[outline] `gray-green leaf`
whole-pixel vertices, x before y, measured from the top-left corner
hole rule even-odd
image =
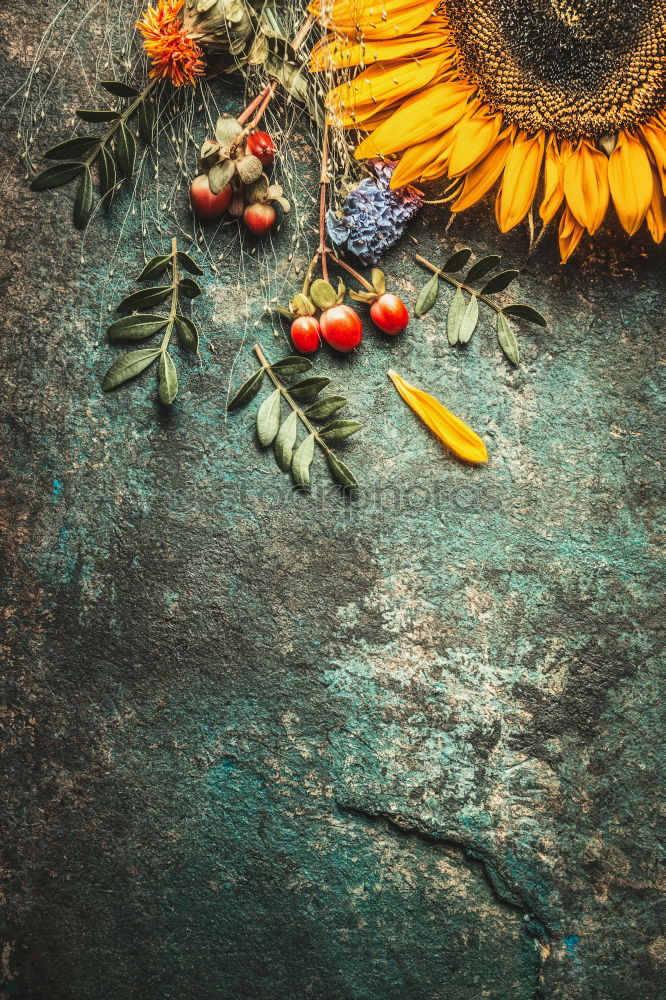
[[[340,441],[358,432],[363,428],[363,424],[356,421],[339,419],[326,424],[319,433],[322,438],[328,442],[335,442]]]
[[[147,145],[151,145],[154,140],[154,136],[156,120],[156,114],[154,105],[148,102],[144,101],[139,106],[137,118],[137,125],[140,137]]]
[[[142,349],[128,353],[114,363],[108,371],[102,383],[102,389],[107,392],[139,374],[155,360],[161,352],[157,349]]]
[[[236,119],[229,113],[223,113],[217,120],[215,127],[215,139],[224,147],[230,147],[240,134],[243,128]]]
[[[100,81],[100,85],[110,93],[115,96],[124,97],[134,97],[138,96],[139,91],[133,87],[121,81]]]
[[[230,160],[225,160],[215,164],[210,170],[208,174],[208,182],[210,190],[213,195],[219,194],[229,183],[234,175],[236,167],[234,162]]]
[[[202,289],[193,278],[186,277],[180,280],[179,285],[179,292],[188,298],[192,299],[202,294]]]
[[[418,296],[415,308],[415,316],[420,317],[426,314],[434,305],[437,299],[439,290],[439,276],[435,273],[423,287]]]
[[[83,121],[96,123],[108,121],[118,118],[121,115],[119,111],[112,109],[97,110],[95,109],[79,109],[74,113]]]
[[[358,488],[358,483],[355,477],[346,465],[331,452],[327,452],[327,459],[329,468],[336,482],[345,487],[352,489]]]
[[[257,414],[257,433],[261,445],[265,447],[271,444],[274,440],[279,430],[280,418],[280,400],[281,394],[279,389],[276,389],[261,405]]]
[[[319,376],[312,376],[296,383],[289,388],[289,392],[292,397],[299,401],[308,401],[313,399],[331,382],[330,378]]]
[[[503,290],[518,276],[520,272],[514,269],[508,269],[496,275],[485,284],[481,290],[481,294],[489,294]]]
[[[504,307],[503,312],[507,314],[515,315],[543,327],[547,327],[547,320],[540,312],[530,305],[526,303],[514,303]]]
[[[191,274],[196,276],[200,276],[204,274],[204,272],[187,253],[178,250],[177,254],[177,258],[180,265]]]
[[[84,229],[90,217],[92,209],[92,194],[93,190],[91,170],[86,167],[79,183],[73,207],[73,220],[75,228],[80,229]]]
[[[107,335],[114,340],[140,340],[152,335],[162,329],[167,323],[167,318],[146,314],[132,314],[116,321],[108,328]]]
[[[312,362],[307,359],[297,355],[293,355],[280,359],[271,366],[272,370],[286,376],[291,375],[304,373],[312,368]]]
[[[502,313],[497,313],[496,318],[496,326],[499,343],[508,359],[515,365],[519,365],[520,357],[519,346],[514,332],[509,322]]]
[[[257,394],[261,386],[265,372],[263,368],[259,368],[237,391],[227,405],[227,410],[230,411],[241,407],[253,399]]]
[[[471,248],[464,248],[455,252],[443,265],[442,270],[449,273],[458,271],[465,266],[472,254]]]
[[[68,159],[69,157],[84,156],[95,146],[101,141],[101,137],[89,136],[78,136],[58,144],[45,152],[44,157],[47,159]]]
[[[117,179],[115,163],[111,155],[104,146],[101,150],[100,171],[99,180],[102,197],[102,201],[105,213],[108,214],[115,196],[115,187]]]
[[[173,360],[167,351],[161,352],[159,363],[159,395],[161,402],[167,405],[171,404],[174,400],[178,391],[178,383],[177,372]]]
[[[465,283],[469,283],[484,276],[499,265],[501,259],[499,255],[492,254],[483,257],[476,261],[469,270],[465,278]]]
[[[460,288],[457,288],[449,307],[447,318],[447,338],[450,345],[454,345],[459,342],[459,337],[462,320],[466,309],[466,304],[464,296]]]
[[[123,299],[119,304],[116,311],[121,312],[130,312],[139,308],[151,308],[165,299],[171,292],[171,286],[157,286],[144,289],[131,294]]]
[[[291,465],[294,444],[296,439],[298,420],[296,411],[292,411],[283,423],[275,439],[275,453],[277,464],[283,472],[288,472]]]
[[[158,277],[165,269],[167,265],[171,260],[171,254],[156,255],[148,261],[140,274],[135,280],[142,281]]]
[[[179,341],[186,349],[194,353],[198,353],[199,345],[199,336],[197,328],[190,319],[180,315],[176,315],[174,319],[175,326]]]
[[[314,455],[315,439],[313,434],[309,434],[295,451],[292,459],[291,470],[293,480],[296,485],[303,486],[309,485],[310,479],[309,471]]]
[[[341,408],[347,404],[348,400],[340,395],[332,395],[323,397],[315,402],[304,411],[308,419],[316,421],[326,420]]]
[[[134,135],[127,127],[124,122],[121,122],[117,135],[116,146],[116,152],[120,168],[125,178],[131,179],[133,173],[136,153],[136,141]]]
[[[84,163],[66,163],[58,164],[47,168],[35,177],[30,185],[31,190],[36,191],[41,191],[63,185],[67,183],[80,173],[84,168]]]
[[[476,296],[472,295],[463,315],[460,325],[458,335],[458,343],[467,343],[471,337],[477,325],[479,312],[478,307],[478,300]]]

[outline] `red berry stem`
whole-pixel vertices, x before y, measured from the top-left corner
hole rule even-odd
[[[326,221],[325,223],[328,184],[330,180],[328,172],[329,152],[329,126],[327,120],[324,126],[324,131],[322,143],[322,159],[320,179],[320,200],[319,223],[319,244],[318,253],[321,258],[323,279],[328,282],[328,273],[326,239]]]
[[[329,248],[325,246],[324,251],[325,255],[331,255],[333,262],[358,281],[368,292],[373,293],[376,291],[373,287],[367,280]]]
[[[240,125],[244,125],[245,123],[259,106],[269,92],[271,85],[269,84],[254,98],[237,119]]]

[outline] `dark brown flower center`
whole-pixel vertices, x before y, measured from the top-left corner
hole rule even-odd
[[[487,102],[514,124],[529,131],[547,129],[571,138],[612,133],[644,121],[666,105],[666,0],[443,0],[442,7],[449,19],[465,76],[475,82]]]

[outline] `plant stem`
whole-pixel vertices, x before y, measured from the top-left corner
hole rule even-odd
[[[321,257],[323,279],[328,282],[328,274],[325,221],[328,183],[330,179],[328,173],[329,151],[329,127],[327,119],[324,126],[322,145],[322,159],[320,179],[319,237],[319,245],[318,252]]]
[[[315,15],[309,14],[294,37],[292,45],[295,51],[299,50],[305,41],[309,33],[316,21]]]
[[[270,89],[271,84],[268,84],[249,104],[237,119],[239,124],[243,125],[254,112],[266,96]]]
[[[264,369],[275,386],[280,392],[291,408],[297,415],[307,429],[314,437],[317,443],[328,456],[333,454],[331,450],[296,402],[291,396],[288,390],[273,372],[269,360],[267,359],[259,345],[255,345],[254,350]]]
[[[327,255],[331,255],[333,262],[344,270],[358,281],[368,292],[373,293],[375,292],[374,287],[358,272],[343,260],[329,248],[325,248],[325,252]]]
[[[487,304],[497,313],[502,312],[502,308],[481,293],[462,282],[460,282],[436,266],[420,255],[415,255],[415,260],[433,272],[437,274],[451,285],[459,289],[464,290]]]
[[[171,247],[172,277],[172,284],[171,303],[169,315],[165,332],[159,352],[163,353],[168,349],[172,335],[174,322],[177,311],[179,286],[180,276],[179,277],[177,254],[177,240],[173,237]]]
[[[100,153],[102,149],[117,130],[136,110],[145,100],[159,82],[158,79],[152,79],[140,94],[136,97],[119,117],[114,120],[107,130],[94,150],[84,162],[84,166],[89,168]]]

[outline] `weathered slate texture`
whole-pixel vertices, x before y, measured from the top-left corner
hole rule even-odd
[[[246,330],[233,247],[217,278],[208,273],[197,315],[212,341],[199,366],[181,357],[182,393],[171,412],[156,405],[150,376],[110,397],[99,393],[100,376],[119,350],[103,343],[107,306],[124,294],[141,252],[137,218],[128,217],[116,251],[127,194],[82,247],[70,224],[71,191],[31,196],[15,161],[11,121],[5,163],[17,181],[5,190],[3,391],[7,596],[3,651],[9,682],[4,722],[5,988],[31,1000],[97,997],[362,1000],[656,999],[665,940],[659,936],[658,767],[660,704],[655,613],[660,565],[655,547],[663,429],[659,376],[665,257],[650,244],[616,237],[562,269],[548,239],[529,263],[519,291],[551,317],[551,329],[522,328],[522,368],[511,371],[485,327],[462,352],[445,345],[442,306],[390,344],[369,331],[358,358],[317,358],[367,421],[367,431],[344,450],[366,488],[353,505],[334,495],[321,464],[311,498],[293,495],[271,459],[252,443],[251,412],[225,417],[227,385],[249,375],[253,337],[276,356],[283,349],[266,321]],[[488,469],[468,469],[453,461],[412,417],[385,377],[388,366],[430,389],[485,436],[492,456]],[[444,234],[446,216],[431,208],[412,230],[431,257],[468,242],[477,251],[501,249],[510,265],[525,251],[525,232],[500,239],[485,207]],[[10,45],[12,84],[21,85],[54,2],[35,12],[19,2],[9,20],[27,34],[28,47]],[[423,278],[407,239],[387,263],[397,289],[412,301]],[[73,59],[44,103],[47,116],[89,97]],[[305,188],[314,191],[317,176],[307,149],[295,146]],[[64,43],[82,5],[60,20],[55,37]],[[283,261],[291,244],[288,223],[277,251]],[[65,137],[55,116],[46,142]],[[106,263],[117,252],[116,277],[109,282]],[[250,300],[253,320],[262,316],[259,294]],[[44,59],[53,71],[59,58],[56,44]]]

